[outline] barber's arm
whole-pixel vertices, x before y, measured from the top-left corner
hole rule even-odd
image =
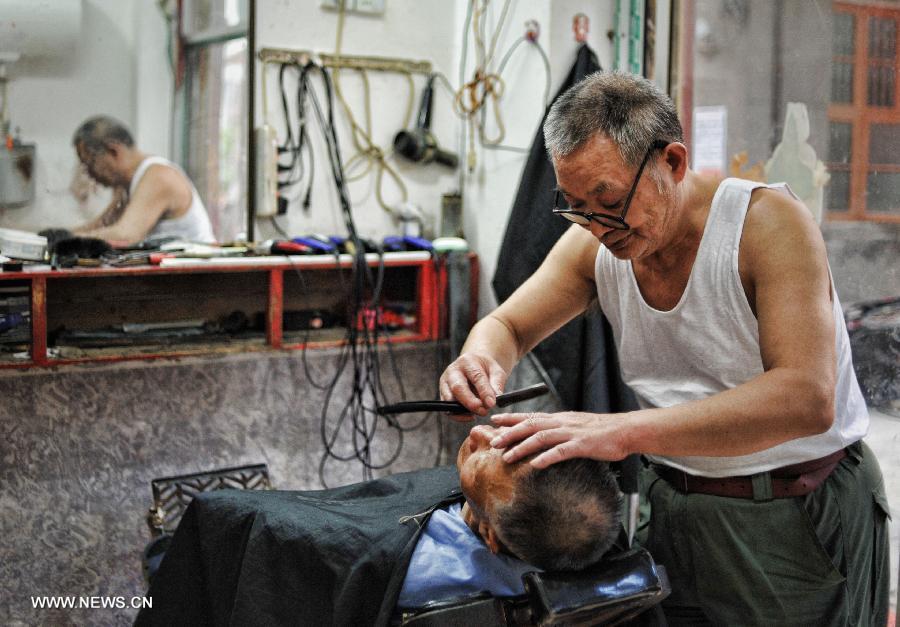
[[[185,187],[177,172],[171,168],[160,166],[150,166],[122,213],[121,217],[111,225],[87,229],[80,229],[75,232],[80,235],[104,239],[113,243],[132,244],[144,239],[166,212],[174,207],[185,206],[190,203],[190,189]]]
[[[574,456],[616,461],[636,452],[665,455],[737,456],[762,450],[783,442],[827,431],[834,419],[835,353],[835,321],[832,314],[831,289],[824,243],[818,228],[803,205],[769,190],[760,190],[751,204],[740,246],[739,269],[758,323],[763,373],[748,382],[707,398],[666,408],[641,410],[622,415],[577,413],[541,414],[507,414],[493,417],[496,424],[510,427],[492,442],[495,447],[511,447],[503,457],[509,462],[543,450],[531,463],[540,468]]]
[[[121,214],[127,200],[127,194],[125,188],[115,188],[113,191],[111,201],[103,211],[95,218],[87,223],[72,229],[72,232],[77,235],[84,235],[88,232],[111,224],[115,222]]]
[[[447,367],[440,379],[440,395],[445,400],[455,399],[475,414],[484,415],[495,405],[496,395],[503,391],[509,372],[518,360],[549,334],[586,309],[595,294],[593,275],[594,262],[599,243],[586,231],[574,225],[560,238],[538,270],[503,304],[473,327],[462,349],[460,357]],[[463,414],[455,419],[470,420],[471,416]]]

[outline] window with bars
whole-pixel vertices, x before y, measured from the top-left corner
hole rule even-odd
[[[829,130],[828,168],[831,178],[828,188],[827,204],[830,217],[840,219],[858,219],[900,222],[900,103],[897,96],[897,84],[900,61],[898,57],[897,35],[900,9],[871,4],[834,2],[833,7],[833,24],[830,105],[828,110]]]

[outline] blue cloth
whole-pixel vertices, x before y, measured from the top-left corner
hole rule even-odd
[[[516,558],[503,554],[493,554],[484,543],[465,523],[461,514],[462,503],[454,503],[447,508],[434,511],[420,537],[412,556],[397,604],[400,608],[411,608],[420,607],[428,602],[449,599],[484,590],[491,592],[495,596],[512,596],[525,593],[520,576],[527,572],[541,570]]]

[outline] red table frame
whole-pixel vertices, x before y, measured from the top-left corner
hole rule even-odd
[[[243,264],[235,259],[236,263],[175,267],[149,266],[25,270],[21,272],[0,272],[0,284],[10,281],[29,281],[31,285],[31,316],[32,322],[31,361],[19,363],[0,363],[0,369],[42,367],[89,362],[111,362],[180,357],[231,351],[227,348],[209,346],[208,350],[175,350],[156,353],[109,355],[62,359],[53,359],[48,356],[47,325],[47,280],[64,280],[68,278],[87,277],[262,272],[268,274],[268,297],[266,311],[266,343],[259,350],[304,349],[304,343],[285,343],[283,333],[284,271],[295,271],[297,266],[288,262],[260,265],[251,263]],[[436,262],[430,258],[412,260],[393,258],[389,253],[384,260],[384,267],[417,267],[417,327],[414,334],[384,338],[380,341],[401,342],[434,341],[446,335],[446,324],[441,312],[446,310],[447,268],[443,258],[438,257]],[[478,278],[479,270],[476,255],[470,254],[471,315],[470,324],[474,324],[477,313]],[[349,268],[351,262],[341,262],[339,267],[334,258],[323,256],[321,262],[304,263],[302,270],[333,270],[339,268]],[[323,347],[340,345],[342,341],[310,342],[310,346]],[[241,346],[241,352],[257,350]],[[379,262],[370,260],[368,265],[376,266]]]

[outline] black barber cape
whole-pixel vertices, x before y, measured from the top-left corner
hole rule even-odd
[[[434,508],[462,499],[456,467],[446,466],[400,474],[349,486],[317,491],[253,491],[223,490],[201,494],[188,506],[148,594],[152,601],[152,610],[142,610],[135,625],[350,625],[386,625],[390,619],[420,533]]]
[[[604,412],[637,408],[632,395],[621,381],[610,327],[604,316],[597,309],[571,321],[534,348],[534,353],[558,392],[563,406],[569,409]],[[499,301],[504,301],[535,272],[553,246],[571,223],[551,213],[554,201],[555,173],[544,144],[542,120],[526,163],[501,247],[492,285]],[[602,70],[595,54],[586,44],[578,50],[576,61],[556,97],[590,74]]]

